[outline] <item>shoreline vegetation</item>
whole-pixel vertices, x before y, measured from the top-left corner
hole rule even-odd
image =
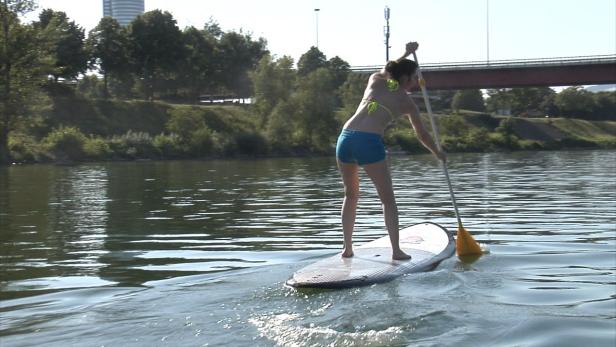
[[[37,7],[35,0],[12,0],[0,3],[0,119],[0,164],[27,163],[68,163],[92,161],[301,156],[333,155],[336,138],[343,124],[355,111],[369,76],[351,71],[349,63],[337,56],[329,59],[316,47],[310,47],[296,62],[289,56],[271,56],[266,40],[241,31],[223,31],[212,18],[200,28],[192,26],[180,29],[170,13],[157,10],[144,13],[124,28],[111,17],[102,18],[98,25],[87,33],[63,12],[46,9],[40,12],[38,20],[28,23],[22,21],[23,16]],[[616,91],[593,93],[580,87],[569,87],[557,93],[549,87],[523,88],[478,90],[430,91],[445,150],[449,152],[475,152],[588,148],[616,148]],[[391,152],[425,153],[406,119],[396,119],[385,134],[385,143]],[[221,99],[250,100],[246,103],[213,102]]]
[[[295,156],[325,156],[334,154],[335,136],[340,127],[334,128],[323,144],[292,142],[272,142],[266,131],[260,129],[257,118],[253,116],[255,105],[243,104],[203,106],[171,104],[162,102],[128,101],[79,98],[61,98],[54,102],[52,107],[43,111],[28,124],[28,132],[15,133],[8,142],[13,163],[69,163],[103,161],[200,159],[261,158]],[[447,152],[482,152],[577,149],[616,149],[616,121],[597,121],[567,118],[524,118],[508,116],[496,116],[481,112],[460,110],[457,114],[440,111],[436,115],[443,146]],[[405,119],[401,118],[385,133],[385,143],[390,153],[428,153],[419,142]]]

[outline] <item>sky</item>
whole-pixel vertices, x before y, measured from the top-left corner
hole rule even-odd
[[[188,26],[202,27],[211,18],[218,23],[224,31],[239,30],[267,40],[269,52],[278,57],[291,56],[295,61],[312,46],[316,46],[318,33],[318,47],[329,59],[337,55],[352,66],[379,65],[385,62],[384,24],[384,6],[390,7],[390,59],[396,58],[403,53],[406,41],[419,41],[418,60],[423,63],[459,62],[508,60],[616,54],[616,0],[362,0],[145,0],[145,11],[160,9],[171,13],[182,29]],[[96,26],[102,15],[102,0],[38,0],[39,10],[26,17],[31,20],[37,18],[37,12],[45,8],[66,12],[69,17],[88,31]]]

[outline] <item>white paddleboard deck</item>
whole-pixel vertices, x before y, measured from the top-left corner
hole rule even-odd
[[[354,248],[354,256],[350,258],[344,258],[339,254],[320,260],[297,271],[286,284],[295,287],[330,288],[344,288],[367,285],[389,281],[404,274],[432,270],[443,260],[452,256],[455,252],[455,243],[452,234],[440,225],[432,223],[421,223],[400,230],[400,245],[404,252],[412,256],[411,260],[392,260],[389,236],[383,237],[358,247]]]

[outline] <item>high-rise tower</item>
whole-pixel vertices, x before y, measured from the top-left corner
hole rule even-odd
[[[144,12],[144,0],[103,0],[103,16],[109,16],[114,18],[123,26],[127,25],[136,17]]]

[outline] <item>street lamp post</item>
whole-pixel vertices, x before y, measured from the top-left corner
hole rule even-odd
[[[318,29],[319,23],[319,17],[318,15],[320,10],[319,8],[315,8],[314,10],[315,14],[316,24],[316,47],[318,50],[319,44],[319,27]]]
[[[388,6],[386,6],[385,9],[384,13],[386,22],[386,25],[384,29],[385,39],[386,57],[386,61],[389,61],[389,51],[390,45],[389,47],[390,28],[389,24],[390,14],[390,10]]]

